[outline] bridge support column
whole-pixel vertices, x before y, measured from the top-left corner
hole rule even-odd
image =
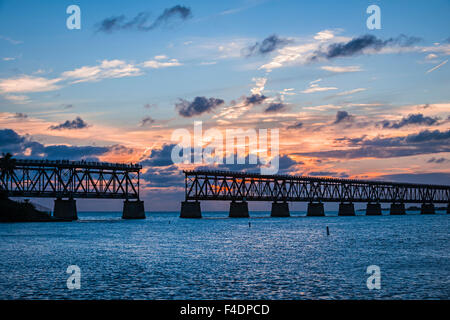
[[[405,205],[404,203],[392,203],[390,207],[390,215],[404,215],[406,214]]]
[[[423,203],[421,207],[421,214],[435,214],[435,208],[433,203]]]
[[[146,219],[144,207],[144,202],[140,200],[132,201],[125,200],[124,203],[123,210],[122,219]]]
[[[447,207],[447,214],[450,214],[450,202]]]
[[[354,205],[353,203],[340,203],[339,206],[338,216],[355,216],[355,212]]]
[[[249,217],[248,204],[246,201],[238,202],[232,201],[230,204],[229,217],[236,218],[247,218]]]
[[[62,200],[64,199],[59,198],[54,201],[54,204],[53,217],[58,218],[66,219],[70,221],[72,220],[76,220],[78,219],[77,214],[76,204],[76,200],[72,199]]]
[[[366,215],[371,215],[369,216],[378,215],[382,215],[381,203],[368,203],[366,209]]]
[[[181,207],[180,218],[200,218],[202,217],[201,212],[200,202],[196,201],[194,202],[185,201],[181,202]]]
[[[288,217],[290,216],[289,207],[288,203],[286,202],[279,203],[275,202],[273,202],[272,205],[271,213],[271,217]]]
[[[324,208],[324,204],[320,202],[317,203],[311,202],[309,204],[308,202],[307,212],[307,216],[325,216]]]

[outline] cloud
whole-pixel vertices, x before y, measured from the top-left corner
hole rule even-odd
[[[349,177],[347,176],[349,175],[343,172],[327,171],[313,171],[308,173],[309,176],[329,177],[345,178]]]
[[[77,119],[71,121],[67,120],[65,122],[58,125],[53,125],[48,128],[51,130],[59,130],[66,129],[70,130],[87,128],[88,126],[88,124],[83,120],[79,117],[75,118]]]
[[[18,77],[6,79],[0,79],[0,93],[4,94],[7,93],[14,93],[37,92],[43,92],[55,90],[61,88],[57,83],[62,80],[60,78],[52,79],[48,79],[41,77],[37,77],[24,75]]]
[[[1,35],[0,34],[0,39],[4,40],[14,45],[22,44],[23,42],[23,41],[12,39],[12,38]]]
[[[310,93],[322,92],[332,90],[336,90],[339,88],[333,87],[320,87],[318,83],[319,82],[323,80],[321,79],[316,79],[318,80],[311,81],[308,89],[306,89],[300,92],[307,94]]]
[[[143,118],[140,122],[140,126],[143,127],[154,123],[155,121],[154,119],[148,116],[148,117]]]
[[[211,170],[232,171],[237,172],[260,173],[262,167],[266,166],[259,162],[259,160],[257,164],[250,164],[248,154],[245,158],[245,164],[237,164],[237,155],[235,154],[234,160],[234,164],[220,164],[208,165],[197,167],[198,170]],[[278,156],[279,169],[277,174],[288,174],[294,170],[295,166],[305,164],[301,161],[297,162],[288,155],[285,154]]]
[[[449,162],[450,160],[442,157],[443,158],[437,158],[433,157],[431,158],[426,162],[429,163],[434,163],[438,164],[446,162]]]
[[[273,103],[269,104],[267,108],[263,111],[267,113],[273,112],[276,112],[284,110],[286,108],[286,104],[278,102],[279,103]]]
[[[293,129],[299,129],[303,127],[303,123],[301,122],[297,122],[292,125],[289,125],[287,128],[288,130]]]
[[[114,78],[118,78],[143,75],[141,71],[138,67],[134,65],[121,60],[103,60],[99,65],[93,66],[85,66],[69,71],[63,72],[61,76],[65,79],[72,80],[72,83],[89,82],[94,82],[99,81],[103,79]]]
[[[321,69],[335,73],[341,73],[358,72],[363,71],[360,66],[322,66]]]
[[[97,25],[97,32],[111,33],[115,31],[124,30],[134,30],[147,32],[161,26],[177,20],[184,21],[191,17],[192,13],[190,8],[181,5],[177,5],[170,8],[165,9],[163,13],[158,16],[152,23],[149,23],[150,14],[147,12],[140,12],[133,18],[127,21],[125,16],[123,15],[106,18]]]
[[[432,60],[437,58],[438,56],[435,54],[431,53],[427,55],[425,59],[428,60]]]
[[[364,35],[354,38],[348,42],[340,43],[334,43],[329,45],[324,49],[316,51],[315,55],[310,58],[313,61],[320,58],[331,59],[342,57],[347,57],[362,54],[366,49],[370,49],[376,52],[387,46],[398,45],[396,46],[405,47],[410,46],[421,40],[418,38],[401,35],[396,38],[390,38],[386,40],[382,40],[372,35]]]
[[[347,111],[337,111],[336,116],[336,118],[333,124],[337,124],[339,123],[353,121],[354,117],[355,116],[350,115]]]
[[[313,62],[327,61],[339,57],[347,57],[362,54],[376,54],[405,52],[438,53],[449,54],[450,50],[449,45],[441,46],[426,47],[420,46],[412,46],[421,39],[414,37],[408,37],[403,35],[385,40],[379,39],[372,35],[366,35],[353,38],[341,37],[321,37],[316,35],[315,37],[300,44],[292,45],[287,45],[279,49],[277,54],[268,62],[258,68],[270,71],[274,69],[292,65],[302,65],[309,64]],[[329,71],[333,72],[333,67],[329,68]],[[348,71],[360,71],[357,69],[349,70]],[[340,71],[338,68],[334,70]]]
[[[309,88],[302,91],[301,92],[306,94],[310,93],[323,92],[332,90],[336,90],[339,88],[335,87],[321,87],[318,85],[314,85]]]
[[[156,69],[170,67],[179,66],[183,65],[176,59],[171,59],[167,61],[159,61],[162,60],[166,59],[164,58],[159,58],[155,57],[155,60],[149,60],[142,63],[142,66],[148,68]]]
[[[332,40],[330,39],[334,38],[334,32],[329,30],[324,30],[319,32],[314,36],[315,41],[316,40],[323,41],[328,40]]]
[[[433,172],[431,173],[416,173],[396,174],[384,175],[377,177],[377,180],[398,182],[407,183],[432,184],[437,185],[448,185],[448,181],[450,181],[450,173],[444,172]]]
[[[262,40],[262,43],[257,42],[251,46],[247,47],[242,50],[242,54],[247,57],[258,55],[265,55],[278,49],[283,47],[292,42],[292,40],[281,38],[274,34]]]
[[[425,125],[430,126],[439,124],[438,122],[439,118],[437,117],[433,117],[435,118],[425,116],[420,113],[416,113],[418,114],[411,114],[406,117],[404,117],[399,121],[390,121],[386,120],[379,122],[379,126],[383,128],[395,129],[399,129],[405,126],[414,125]]]
[[[212,98],[201,97],[197,97],[191,102],[188,101],[181,98],[179,103],[176,103],[176,108],[181,116],[186,117],[191,117],[202,114],[206,112],[210,112],[211,111],[218,106],[224,104],[224,100],[220,99]]]
[[[354,94],[360,92],[366,91],[368,89],[364,88],[355,88],[357,89],[353,89],[351,90],[345,91],[335,94],[335,96],[345,96]]]
[[[165,144],[159,149],[152,149],[151,154],[145,159],[139,162],[144,166],[159,167],[167,166],[170,166],[174,164],[171,157],[172,149],[177,145],[175,144]]]
[[[348,159],[374,158],[378,159],[398,157],[404,157],[425,154],[431,154],[445,152],[450,152],[450,130],[444,131],[435,130],[433,131],[425,130],[418,133],[415,133],[404,136],[390,137],[376,137],[370,139],[364,136],[360,138],[345,138],[337,139],[336,141],[348,143],[346,149],[301,153],[294,153],[297,155],[325,158]]]
[[[169,188],[167,187],[175,188],[179,188],[184,187],[184,173],[177,166],[173,165],[168,167],[161,167],[155,168],[151,167],[145,168],[147,171],[141,174],[141,178],[146,186],[152,188]]]
[[[444,65],[448,62],[448,59],[446,60],[432,68],[427,71],[426,72],[426,73],[430,73],[438,69]]]
[[[13,130],[9,129],[0,129],[0,152],[5,153],[9,152],[18,158],[34,158],[57,159],[63,159],[78,160],[90,158],[94,159],[111,151],[111,147],[83,146],[52,145],[46,146],[38,142],[32,141],[29,136],[22,136],[18,134]]]
[[[14,118],[19,119],[24,119],[28,118],[28,115],[25,114],[20,112],[16,112],[14,115]]]
[[[258,105],[264,102],[267,98],[267,97],[261,94],[253,94],[250,96],[245,98],[244,103],[246,106],[251,105]]]

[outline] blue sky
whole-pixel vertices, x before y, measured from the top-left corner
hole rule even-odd
[[[90,146],[110,148],[111,152],[98,154],[99,159],[107,161],[144,161],[171,144],[170,133],[177,128],[192,128],[194,120],[202,120],[206,126],[222,129],[234,126],[245,128],[280,128],[280,152],[297,162],[286,172],[365,178],[401,175],[448,173],[449,154],[448,143],[450,104],[450,64],[446,64],[450,53],[450,2],[446,0],[421,1],[173,1],[0,1],[0,130],[12,130],[19,136],[45,146]],[[105,20],[124,15],[122,23],[129,22],[141,12],[148,14],[147,27],[166,11],[177,6],[189,9],[189,17],[172,16],[150,31],[142,31],[135,27],[105,32],[98,28]],[[186,117],[179,112],[180,104],[193,107],[196,96],[224,100],[223,104]],[[393,141],[408,141],[427,130],[442,139],[434,148],[413,145],[414,152],[405,152],[412,147],[405,142],[394,146]],[[368,39],[375,43],[351,54],[329,55],[334,45],[344,46],[361,39]],[[381,8],[381,30],[368,30],[366,7],[375,3]],[[66,8],[74,3],[81,8],[81,30],[68,30]],[[17,150],[16,156],[50,156],[30,149],[28,143],[18,147],[5,143],[0,151]],[[383,141],[379,156],[370,151],[359,159],[350,155],[351,148],[368,148],[376,142]],[[264,103],[245,106],[245,99],[255,94],[265,98]],[[168,167],[147,169],[178,177],[179,170]],[[266,52],[258,51],[265,39],[276,39],[275,46]],[[275,102],[279,107],[276,113],[267,112],[267,108]],[[345,157],[328,151],[345,150]],[[162,187],[149,183],[149,192]],[[84,157],[77,148],[73,156]],[[252,47],[258,48],[252,54],[248,54]]]

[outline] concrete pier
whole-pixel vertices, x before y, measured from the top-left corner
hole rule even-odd
[[[433,203],[423,203],[421,207],[421,214],[435,214],[435,208]]]
[[[355,216],[355,212],[354,205],[353,203],[340,203],[339,206],[338,216]]]
[[[390,215],[404,215],[406,214],[405,205],[404,203],[392,203],[390,207]]]
[[[196,201],[194,202],[184,201],[181,203],[181,207],[180,218],[202,218],[201,211],[200,202]]]
[[[54,204],[53,217],[58,218],[60,218],[70,220],[76,220],[78,219],[77,215],[76,202],[74,199],[70,199],[64,200],[59,198],[54,201]]]
[[[448,204],[447,209],[447,214],[450,214],[450,204]]]
[[[307,212],[307,216],[325,216],[324,208],[324,204],[320,202],[317,203],[311,202],[309,204],[308,202]]]
[[[246,201],[241,202],[237,202],[233,201],[230,204],[229,217],[236,218],[247,218],[249,217],[248,204]]]
[[[366,209],[366,215],[374,216],[375,215],[382,215],[381,203],[368,203]]]
[[[124,202],[122,219],[146,219],[144,207],[144,202],[140,200],[132,201],[125,200]]]
[[[287,202],[277,203],[278,202],[273,202],[272,205],[271,213],[271,217],[290,217],[289,206]]]

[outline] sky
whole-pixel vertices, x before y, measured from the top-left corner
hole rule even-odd
[[[259,165],[195,164],[175,164],[170,155],[177,142],[170,138],[176,129],[185,129],[193,133],[195,121],[202,121],[203,130],[216,129],[223,133],[228,129],[279,129],[279,173],[288,174],[446,184],[450,183],[450,54],[450,4],[449,0],[419,1],[287,1],[283,0],[211,1],[0,1],[0,152],[11,152],[16,158],[90,160],[139,163],[143,164],[141,192],[147,210],[178,210],[184,195],[184,169],[201,168],[242,171],[256,170]],[[79,201],[80,210],[117,209],[117,202]],[[366,22],[371,15],[365,9],[374,4],[380,8],[381,29],[369,29]],[[71,4],[80,7],[80,29],[68,29],[66,21],[72,14],[65,11]],[[225,204],[208,203],[204,209],[226,208]],[[255,208],[263,208],[264,204],[255,204]]]

